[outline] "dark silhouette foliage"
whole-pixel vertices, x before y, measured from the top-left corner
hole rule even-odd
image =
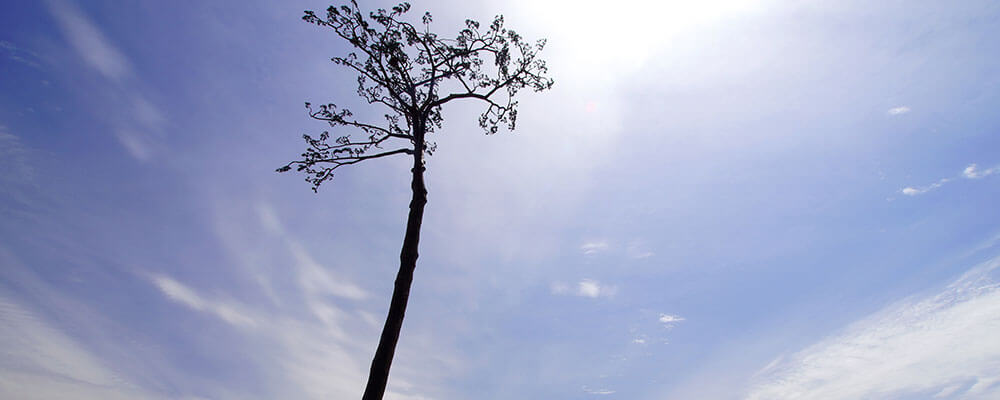
[[[464,99],[482,102],[485,108],[478,122],[488,135],[496,133],[501,125],[514,130],[517,116],[516,94],[523,89],[542,91],[552,87],[554,81],[548,77],[545,62],[538,57],[546,41],[528,42],[513,30],[505,28],[503,17],[498,15],[486,28],[474,20],[465,20],[465,27],[453,38],[443,38],[429,30],[433,19],[430,13],[423,14],[419,27],[401,19],[410,9],[410,4],[402,3],[388,10],[380,9],[366,14],[360,10],[356,0],[347,5],[329,7],[323,16],[308,10],[303,17],[305,21],[326,29],[350,45],[352,51],[345,56],[332,57],[332,61],[357,73],[357,94],[370,104],[385,108],[384,122],[365,122],[357,120],[349,110],[332,103],[319,105],[306,104],[309,116],[345,133],[333,135],[327,130],[316,136],[304,135],[307,148],[300,158],[276,169],[282,173],[294,169],[304,173],[313,190],[332,178],[336,169],[368,160],[406,154],[413,159],[410,208],[400,258],[400,263],[388,314],[372,364],[363,400],[377,400],[383,397],[394,352],[401,328],[417,258],[420,230],[427,193],[424,182],[425,156],[430,156],[437,146],[426,137],[442,127],[441,108],[449,102]]]

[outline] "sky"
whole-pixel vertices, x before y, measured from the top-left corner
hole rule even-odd
[[[1000,7],[993,1],[684,1],[414,1],[411,18],[433,12],[433,28],[445,36],[457,33],[466,17],[488,22],[497,13],[526,38],[548,38],[543,52],[556,86],[543,93],[521,93],[517,131],[485,135],[477,125],[478,103],[451,103],[427,166],[428,202],[413,289],[386,396],[391,400],[510,399],[994,399],[1000,392],[1000,116]],[[351,107],[360,118],[384,113],[356,98],[355,77],[328,60],[348,50],[331,33],[301,21],[302,10],[324,10],[328,3],[309,1],[136,2],[48,0],[0,4],[0,399],[347,399],[360,397],[391,294],[409,199],[409,167],[405,158],[378,160],[341,171],[315,194],[299,174],[273,172],[305,149],[300,136],[326,128],[308,118],[303,102],[334,102]],[[363,1],[365,9],[393,5]]]

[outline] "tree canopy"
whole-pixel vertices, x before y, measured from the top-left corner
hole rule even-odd
[[[377,104],[389,109],[381,123],[357,120],[350,110],[331,103],[316,105],[305,103],[311,118],[327,122],[332,127],[353,128],[355,132],[332,136],[327,130],[317,136],[303,135],[308,146],[300,160],[293,161],[278,169],[281,173],[294,168],[305,173],[314,190],[331,178],[337,168],[367,160],[400,154],[433,153],[436,144],[425,140],[425,135],[442,127],[441,106],[458,99],[472,99],[484,102],[486,107],[479,118],[479,124],[487,134],[496,133],[501,125],[514,130],[517,118],[516,94],[523,89],[542,91],[552,87],[553,80],[547,77],[546,63],[537,55],[545,46],[545,39],[529,42],[516,32],[505,27],[503,16],[497,16],[486,28],[471,18],[454,38],[443,38],[429,29],[433,20],[429,12],[424,14],[418,27],[400,18],[411,9],[410,3],[402,3],[388,10],[380,9],[364,15],[355,0],[350,5],[330,6],[322,16],[306,10],[303,20],[328,29],[352,46],[348,54],[331,58],[333,62],[357,72],[357,94],[370,104]]]

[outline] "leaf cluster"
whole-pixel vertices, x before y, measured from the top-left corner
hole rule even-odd
[[[487,106],[479,118],[479,124],[488,135],[498,132],[499,126],[515,129],[518,103],[513,99],[520,90],[542,91],[552,87],[554,81],[546,76],[548,69],[538,54],[545,46],[545,40],[529,42],[516,32],[505,27],[503,16],[497,16],[487,27],[474,20],[465,20],[465,27],[453,38],[443,38],[430,30],[433,17],[428,11],[417,26],[402,19],[411,7],[409,3],[401,3],[388,10],[380,9],[367,13],[361,11],[356,0],[351,0],[349,4],[328,7],[323,15],[306,10],[302,20],[330,30],[351,46],[347,55],[330,58],[333,62],[357,73],[357,94],[370,104],[377,104],[388,108],[384,122],[376,125],[355,120],[350,110],[327,104],[315,108],[306,103],[310,117],[327,122],[332,127],[346,127],[361,131],[366,138],[354,141],[350,134],[337,137],[333,143],[327,143],[331,136],[325,131],[317,137],[303,135],[308,147],[301,160],[293,161],[278,169],[280,173],[295,168],[306,173],[314,189],[331,177],[334,169],[368,159],[403,153],[418,156],[432,153],[435,146],[424,136],[442,126],[441,106],[459,99],[471,99],[483,102]],[[388,143],[398,143],[405,148],[371,154]]]

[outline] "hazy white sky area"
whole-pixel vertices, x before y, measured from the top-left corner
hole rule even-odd
[[[545,93],[521,92],[517,130],[486,136],[477,125],[480,103],[451,103],[427,166],[428,199],[418,266],[387,395],[391,400],[530,399],[715,400],[1000,399],[1000,103],[1000,9],[994,1],[696,1],[414,1],[411,19],[430,11],[439,34],[455,36],[466,18],[488,21],[498,14],[527,39],[548,38],[543,54],[556,85]],[[372,161],[341,171],[315,195],[299,174],[273,172],[305,149],[300,136],[329,128],[308,118],[302,102],[336,102],[375,122],[386,112],[357,98],[355,76],[328,60],[349,50],[332,33],[301,21],[303,10],[323,10],[330,4],[312,1],[139,2],[49,0],[0,4],[0,399],[359,399],[392,291],[409,198],[409,164],[405,158]],[[363,8],[390,7],[393,3],[361,1]]]

